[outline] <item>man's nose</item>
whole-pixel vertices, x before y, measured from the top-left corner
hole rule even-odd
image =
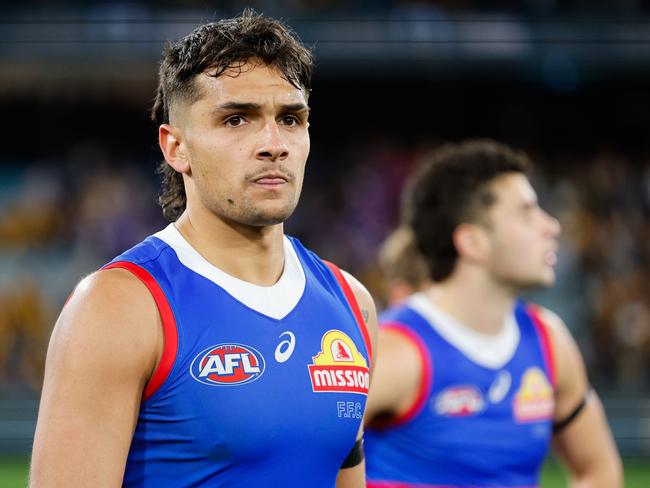
[[[289,153],[288,147],[282,137],[280,128],[276,121],[266,123],[262,131],[262,139],[260,145],[256,151],[256,157],[258,160],[277,161],[283,161],[288,157]]]
[[[547,220],[549,232],[553,237],[559,236],[561,232],[561,225],[558,219],[546,212],[544,212]]]

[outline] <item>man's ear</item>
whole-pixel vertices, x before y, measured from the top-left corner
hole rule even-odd
[[[454,231],[453,236],[454,245],[460,258],[465,259],[471,262],[476,263],[482,262],[488,257],[489,249],[489,241],[485,228],[477,224],[463,223],[458,226]]]
[[[180,129],[169,124],[162,124],[159,128],[159,145],[166,161],[173,169],[182,174],[189,174],[191,169],[188,157],[186,151],[186,146],[184,142],[183,135]]]

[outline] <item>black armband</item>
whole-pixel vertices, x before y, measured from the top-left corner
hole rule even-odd
[[[342,464],[341,469],[353,467],[358,465],[364,460],[363,439],[358,439]]]
[[[553,424],[553,434],[557,434],[575,420],[579,414],[584,408],[588,401],[591,395],[593,390],[589,389],[585,394],[581,400],[572,412],[563,419]]]

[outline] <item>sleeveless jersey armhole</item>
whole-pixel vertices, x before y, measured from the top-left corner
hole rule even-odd
[[[411,343],[417,348],[419,358],[422,372],[417,394],[413,402],[406,411],[395,417],[379,423],[372,427],[385,428],[397,427],[408,422],[417,416],[423,409],[432,390],[433,380],[433,362],[430,354],[424,342],[415,332],[405,325],[399,322],[390,321],[381,324],[381,330],[389,330],[394,333],[398,334]]]
[[[176,324],[173,312],[165,295],[160,286],[149,272],[143,268],[133,263],[124,261],[116,261],[105,266],[101,269],[110,269],[119,268],[124,269],[130,272],[140,279],[150,292],[156,304],[161,318],[164,342],[163,351],[159,363],[144,389],[142,402],[147,400],[161,387],[168,377],[170,373],[176,358],[178,347],[178,337]]]
[[[350,286],[339,268],[331,262],[323,260],[323,261],[332,272],[339,284],[346,298],[356,320],[359,328],[361,332],[368,352],[369,368],[372,363],[372,358],[373,354],[372,347],[368,330],[364,320],[363,320],[357,300]]]
[[[556,389],[557,385],[556,371],[554,353],[552,344],[548,329],[548,327],[542,319],[541,319],[538,306],[532,304],[526,307],[531,318],[537,334],[542,352],[544,361],[553,389]]]

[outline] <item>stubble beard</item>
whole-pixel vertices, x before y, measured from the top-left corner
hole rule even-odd
[[[545,289],[553,286],[556,279],[554,269],[549,276],[545,271],[541,271],[535,276],[522,276],[512,272],[506,273],[498,273],[493,275],[494,283],[503,289],[513,296],[517,296],[530,291]]]
[[[197,178],[196,184],[198,196],[204,207],[221,220],[232,225],[242,225],[252,227],[264,227],[276,225],[284,222],[292,215],[296,208],[301,194],[303,178],[281,165],[279,165],[280,171],[287,176],[289,188],[285,195],[278,195],[274,198],[255,198],[246,191],[247,185],[259,174],[267,169],[261,168],[255,172],[245,176],[243,187],[222,190],[211,188],[207,183],[210,178]]]
[[[214,214],[226,222],[253,227],[264,227],[276,225],[282,223],[288,219],[294,212],[298,202],[300,194],[300,188],[297,191],[283,198],[281,203],[279,200],[265,200],[257,201],[245,195],[232,196],[222,195],[218,196],[212,200],[212,204],[208,206],[212,212]]]
[[[554,271],[551,276],[540,276],[536,278],[522,279],[515,281],[511,282],[512,289],[518,294],[536,290],[541,290],[549,288],[554,285],[556,280]]]
[[[247,200],[243,201],[236,220],[245,225],[257,227],[263,227],[275,225],[282,223],[288,219],[293,213],[297,205],[297,199],[292,194],[284,203],[280,208],[269,209],[264,207],[263,203]]]

